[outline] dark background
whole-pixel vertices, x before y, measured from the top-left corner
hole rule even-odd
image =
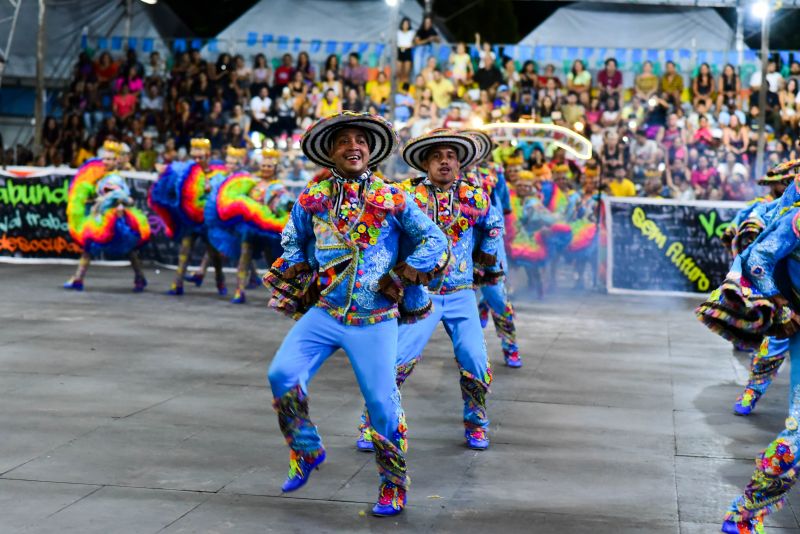
[[[434,0],[434,11],[437,21],[445,24],[454,39],[473,42],[475,31],[480,32],[483,39],[496,43],[516,43],[557,9],[569,2],[552,2],[529,0]],[[214,37],[259,0],[161,0],[171,7],[199,37]],[[771,26],[770,44],[772,49],[800,49],[800,32],[795,31],[800,25],[800,10],[780,10],[774,16]],[[760,48],[759,24],[746,13],[745,41],[752,48]],[[734,9],[717,9],[733,28],[736,21],[736,14]],[[409,2],[418,0],[404,0]]]

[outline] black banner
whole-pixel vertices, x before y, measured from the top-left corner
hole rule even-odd
[[[609,289],[694,293],[709,293],[722,282],[729,269],[731,258],[719,239],[742,205],[734,203],[708,203],[702,202],[681,204],[671,201],[626,200],[612,198],[609,203],[610,245],[608,264]]]
[[[81,247],[71,239],[67,225],[66,210],[70,176],[53,174],[39,177],[22,177],[0,176],[0,256],[35,259],[77,259],[81,253]],[[166,265],[177,265],[178,243],[166,237],[164,225],[160,218],[147,208],[147,192],[153,180],[127,178],[136,204],[147,215],[151,228],[151,240],[142,247],[140,252],[142,259],[156,261]],[[192,259],[193,264],[199,263],[202,252],[202,243],[197,243]],[[101,259],[124,259],[110,257]]]

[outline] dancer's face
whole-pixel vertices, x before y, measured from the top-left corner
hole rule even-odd
[[[455,148],[448,145],[442,145],[431,148],[427,153],[425,162],[428,177],[433,184],[444,190],[449,189],[458,177],[460,170],[460,163]]]
[[[107,171],[111,171],[116,170],[117,166],[117,156],[109,151],[104,154],[102,158],[102,161]]]
[[[264,158],[261,162],[260,167],[260,171],[262,178],[267,179],[272,179],[275,175],[276,167],[275,160],[268,158]]]
[[[208,163],[210,154],[207,150],[200,148],[192,148],[190,152],[191,157],[193,158],[198,165],[205,169]]]
[[[330,153],[330,157],[337,169],[345,178],[356,178],[362,174],[367,170],[369,164],[370,150],[366,133],[362,130],[358,128],[343,128],[334,134],[333,140]]]

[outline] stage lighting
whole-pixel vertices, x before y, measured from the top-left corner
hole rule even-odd
[[[763,0],[759,0],[751,5],[751,11],[752,15],[760,20],[762,20],[768,16],[770,10],[770,6],[768,2]]]

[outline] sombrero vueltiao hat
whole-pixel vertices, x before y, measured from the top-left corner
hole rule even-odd
[[[488,133],[482,130],[471,129],[460,130],[473,138],[477,145],[478,150],[474,161],[469,164],[469,166],[482,162],[491,154],[493,147],[493,142]]]
[[[376,166],[388,158],[396,148],[399,142],[397,135],[391,123],[381,117],[367,113],[358,113],[346,111],[339,114],[320,119],[308,128],[301,139],[301,150],[309,160],[324,168],[332,169],[336,167],[329,155],[334,133],[344,128],[359,128],[365,132],[370,150],[370,158],[368,163],[370,167]]]
[[[455,130],[442,128],[433,130],[408,142],[402,152],[403,159],[409,166],[421,172],[426,172],[424,164],[428,151],[435,146],[442,145],[452,146],[455,150],[462,170],[475,161],[478,146],[472,136]]]
[[[796,178],[800,177],[800,159],[795,160],[790,160],[777,165],[768,170],[765,176],[764,176],[757,181],[758,185],[767,185],[782,184],[787,185],[793,182]]]

